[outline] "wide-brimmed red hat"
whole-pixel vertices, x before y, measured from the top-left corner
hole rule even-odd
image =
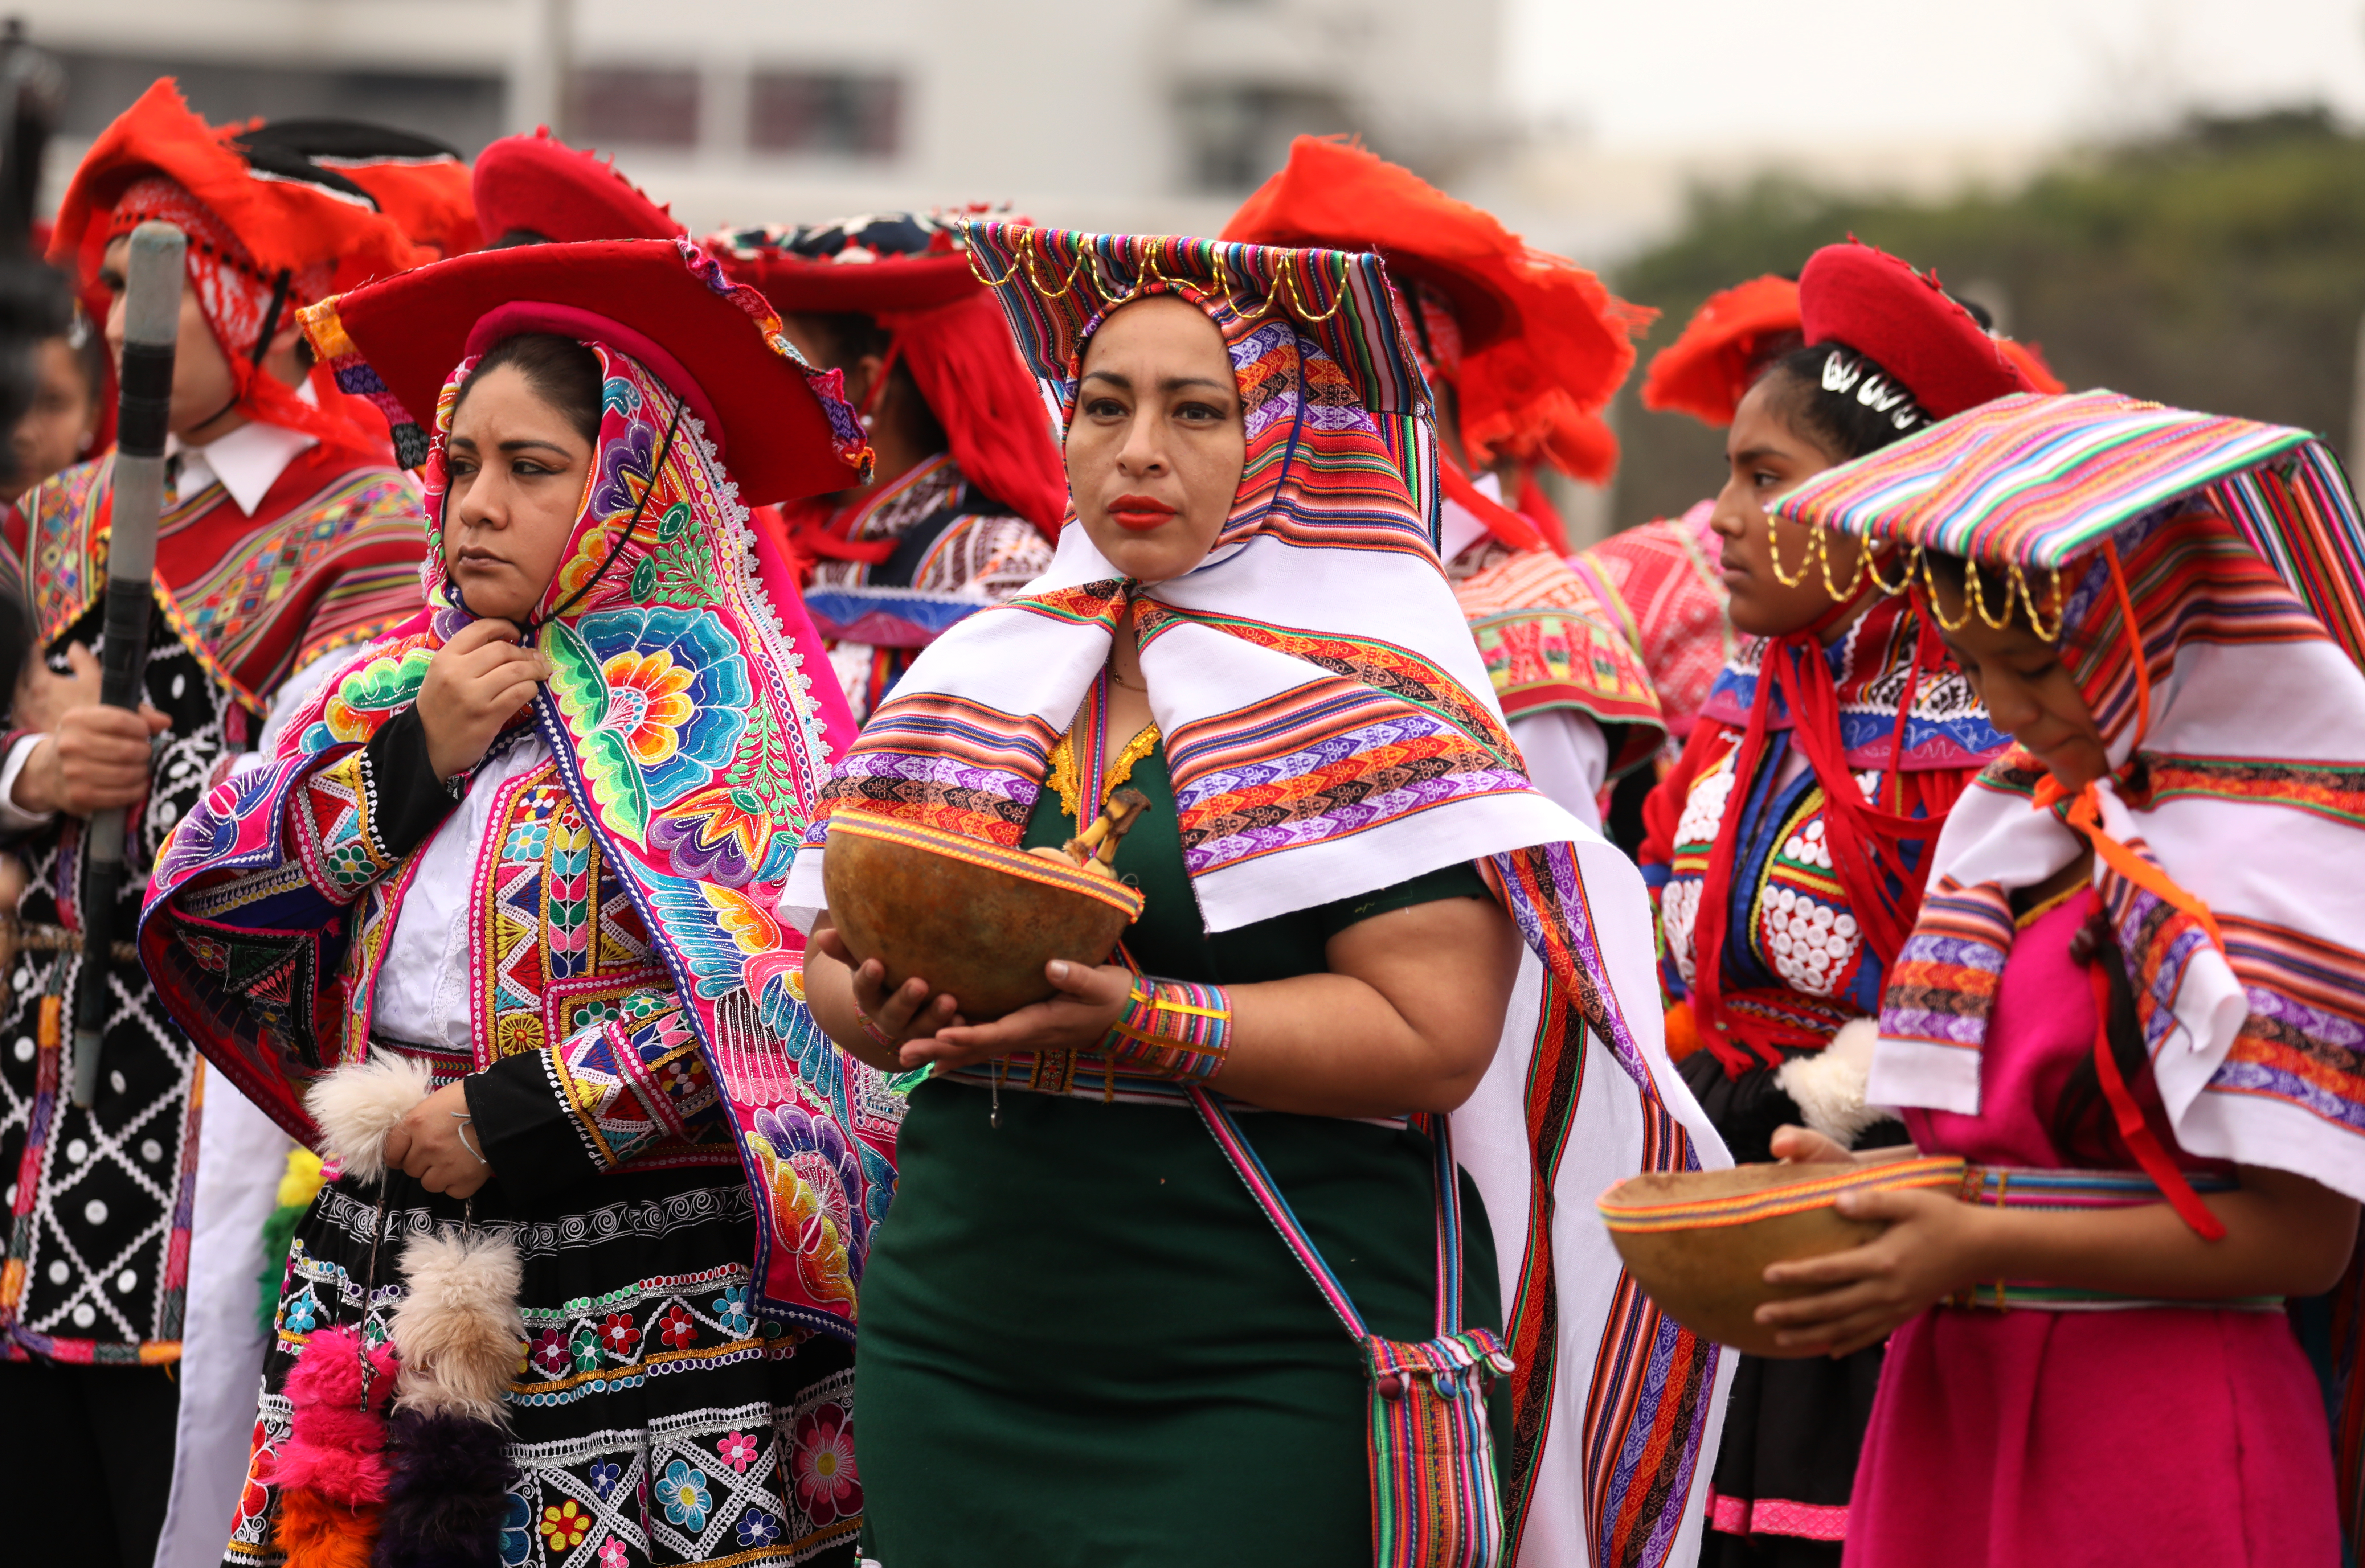
[[[1802,343],[1799,283],[1770,274],[1711,295],[1692,317],[1677,339],[1653,357],[1640,395],[1644,407],[1655,410],[1684,413],[1714,426],[1730,425],[1740,401],[1772,353]]]
[[[686,402],[738,485],[742,502],[755,506],[845,488],[867,476],[869,452],[855,411],[839,397],[840,376],[805,365],[780,332],[779,319],[760,295],[724,277],[712,258],[686,241],[643,240],[541,245],[487,251],[436,263],[323,302],[301,313],[307,332],[345,391],[371,398],[387,414],[406,465],[423,462],[442,388],[460,362],[521,331],[548,331],[606,343],[643,362]]]
[[[615,169],[612,162],[559,141],[544,125],[532,133],[507,137],[489,143],[476,159],[473,184],[474,203],[483,241],[489,246],[520,230],[558,242],[640,239],[669,240],[687,234],[685,227]]]
[[[311,177],[250,158],[239,146],[240,136],[266,129],[262,122],[210,128],[187,106],[172,78],[161,78],[98,136],[78,167],[58,210],[48,257],[87,279],[98,270],[117,201],[136,181],[154,174],[171,178],[221,220],[265,273],[299,272],[331,263],[331,288],[344,289],[398,272],[433,254],[416,246],[401,223],[355,181],[342,189],[336,171],[315,168]]]
[[[1222,230],[1222,239],[1279,246],[1314,246],[1380,252],[1394,277],[1431,286],[1452,305],[1463,352],[1455,379],[1464,442],[1474,455],[1558,456],[1578,443],[1553,441],[1556,429],[1604,407],[1633,363],[1632,335],[1655,314],[1618,299],[1590,273],[1564,258],[1534,251],[1490,214],[1446,195],[1410,173],[1340,139],[1300,137],[1293,143],[1289,162],[1243,204]]]
[[[1802,270],[1799,285],[1801,328],[1808,344],[1839,343],[1868,356],[1908,391],[1925,412],[1941,420],[2008,394],[2038,390],[1996,340],[1957,302],[1945,294],[1935,276],[1920,274],[1903,260],[1853,240],[1816,251]]]
[[[897,212],[790,228],[778,226],[724,230],[704,241],[732,276],[757,288],[780,310],[791,313],[880,313],[929,309],[984,292],[985,286],[974,275],[951,224],[933,215]]]

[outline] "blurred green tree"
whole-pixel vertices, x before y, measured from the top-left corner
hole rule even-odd
[[[1642,353],[1671,340],[1708,293],[1765,272],[1794,273],[1815,248],[1854,234],[1938,274],[1948,286],[2005,307],[2007,330],[2037,346],[2071,388],[2103,386],[2174,404],[2296,425],[2327,433],[2347,461],[2359,324],[2365,312],[2365,138],[2344,133],[2323,109],[2292,109],[2238,118],[2197,118],[2164,140],[2074,154],[2013,194],[1973,193],[1942,204],[1842,198],[1786,178],[1696,196],[1682,231],[1619,271],[1618,293],[1664,312]],[[1721,436],[1684,417],[1646,412],[1634,397],[1640,371],[1621,392],[1618,425],[1624,449],[1614,509],[1620,527],[1681,510],[1722,483]]]

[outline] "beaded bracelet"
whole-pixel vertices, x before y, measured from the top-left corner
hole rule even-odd
[[[1102,1043],[1101,1050],[1114,1068],[1144,1075],[1196,1082],[1211,1078],[1223,1065],[1232,1025],[1228,996],[1223,988],[1138,974],[1120,1014]]]

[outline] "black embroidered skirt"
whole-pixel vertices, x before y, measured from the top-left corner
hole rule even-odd
[[[835,1338],[759,1322],[750,1309],[755,1212],[736,1172],[696,1169],[599,1176],[532,1204],[508,1205],[496,1180],[476,1196],[473,1223],[513,1237],[521,1252],[527,1345],[507,1403],[520,1481],[511,1494],[499,1559],[506,1567],[642,1568],[645,1565],[852,1563],[863,1499],[852,1462],[852,1349]],[[323,1189],[297,1230],[281,1294],[276,1341],[266,1366],[253,1465],[224,1561],[240,1565],[277,1562],[269,1459],[288,1434],[289,1407],[281,1388],[310,1334],[364,1320],[375,1338],[402,1294],[399,1256],[407,1237],[463,1220],[464,1206],[397,1172],[388,1180],[372,1286],[372,1228],[380,1213],[375,1186],[347,1176]]]

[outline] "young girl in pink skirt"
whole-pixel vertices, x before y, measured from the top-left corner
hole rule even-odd
[[[2341,1561],[2340,1518],[2323,1394],[2282,1310],[2283,1298],[2327,1291],[2349,1264],[2365,1178],[2365,674],[2234,524],[2223,491],[2204,491],[2133,519],[2063,567],[2057,600],[2011,565],[2009,519],[1980,538],[1978,562],[1926,554],[1921,578],[1956,656],[2016,746],[1966,791],[1935,849],[1928,897],[1887,990],[1868,1099],[1901,1108],[1917,1149],[1967,1160],[1963,1191],[1851,1194],[1842,1212],[1893,1224],[1868,1246],[1767,1270],[1768,1282],[1814,1289],[1758,1311],[1788,1347],[1841,1354],[1888,1338],[1889,1346],[1851,1504],[1847,1568],[2333,1567]],[[1775,1153],[1797,1161],[1855,1158],[1796,1126],[1776,1135]]]

